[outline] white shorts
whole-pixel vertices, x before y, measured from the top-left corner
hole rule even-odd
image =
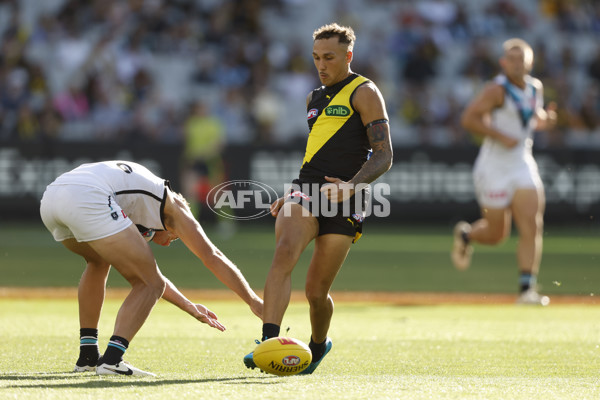
[[[80,185],[49,185],[45,191],[41,201],[40,212],[43,223],[52,234],[56,241],[63,241],[74,237],[78,242],[86,242],[104,238],[118,233],[130,226],[132,222],[116,202],[112,194],[96,187]]]
[[[489,165],[478,164],[473,172],[474,184],[477,200],[480,207],[495,208],[506,208],[511,204],[514,194],[517,189],[540,189],[544,187],[538,172],[537,165],[524,163],[510,170],[504,170],[501,168],[493,168]]]

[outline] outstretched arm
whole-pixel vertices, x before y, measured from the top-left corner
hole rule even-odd
[[[225,326],[218,321],[218,316],[201,304],[194,304],[181,293],[170,280],[163,276],[166,282],[166,287],[162,297],[182,310],[186,312],[199,321],[207,324],[221,331],[226,330]]]
[[[243,275],[236,265],[225,256],[209,239],[191,212],[185,200],[181,195],[168,191],[169,195],[165,205],[165,225],[169,231],[178,236],[184,243],[204,264],[217,278],[247,303],[255,315],[262,319],[263,301],[251,288]]]

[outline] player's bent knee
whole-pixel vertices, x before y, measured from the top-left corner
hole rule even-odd
[[[490,245],[498,245],[504,242],[510,235],[510,231],[503,229],[490,229],[485,236],[484,240],[480,240],[485,244]]]
[[[166,287],[166,282],[163,277],[159,275],[155,277],[148,277],[143,280],[137,280],[136,282],[132,282],[132,287],[139,290],[143,291],[147,296],[154,298],[160,298],[163,294]]]
[[[491,237],[490,240],[490,244],[494,245],[498,245],[503,243],[507,238],[505,235],[501,234],[502,235],[496,235]]]
[[[89,261],[87,262],[87,266],[91,271],[95,273],[99,272],[106,273],[110,270],[111,264],[103,260],[92,260],[94,261]]]
[[[160,279],[154,281],[150,286],[153,292],[156,296],[158,298],[162,297],[166,287],[166,281],[161,276]]]
[[[148,296],[152,298],[157,300],[161,298],[164,292],[166,285],[164,284],[162,285],[147,285],[147,290]]]
[[[297,249],[299,247],[292,242],[287,240],[284,240],[277,243],[275,251],[275,258],[280,262],[295,262],[299,257],[301,253],[301,249]]]
[[[305,291],[305,295],[310,305],[321,305],[329,302],[329,295],[328,291],[321,290],[308,287],[306,287]]]

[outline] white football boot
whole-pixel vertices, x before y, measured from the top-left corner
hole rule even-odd
[[[470,232],[471,228],[470,224],[464,221],[460,221],[455,225],[454,232],[454,241],[451,255],[451,259],[455,268],[462,271],[468,269],[470,265],[473,251],[473,247],[468,242],[464,240],[463,234]]]
[[[148,376],[155,377],[156,375],[152,373],[141,370],[124,361],[121,361],[115,365],[103,363],[96,368],[96,375],[107,375],[144,376]]]
[[[534,289],[531,288],[521,293],[517,299],[516,304],[533,305],[537,305],[546,306],[551,302],[548,296],[541,295]]]

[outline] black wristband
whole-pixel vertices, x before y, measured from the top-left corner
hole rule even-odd
[[[380,119],[371,122],[366,125],[365,126],[366,129],[368,129],[373,126],[379,124],[383,123],[387,123],[390,122],[386,119]]]

